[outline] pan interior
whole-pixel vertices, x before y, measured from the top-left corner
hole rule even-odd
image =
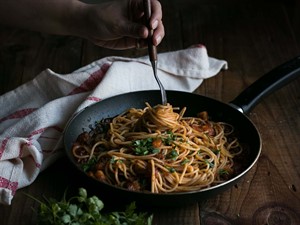
[[[210,118],[210,120],[226,122],[234,126],[240,141],[246,147],[246,151],[240,162],[240,174],[236,177],[240,177],[250,169],[256,161],[260,153],[261,145],[260,137],[255,126],[253,124],[245,115],[227,104],[210,98],[195,94],[175,91],[168,91],[168,102],[174,107],[187,107],[185,114],[185,116],[196,116],[197,113],[203,111],[207,111]],[[76,167],[76,163],[70,150],[78,135],[84,131],[89,131],[96,121],[98,121],[102,119],[116,116],[130,108],[144,108],[146,102],[153,106],[160,103],[161,100],[160,91],[139,91],[115,96],[94,104],[84,109],[73,118],[70,121],[65,130],[64,137],[64,146],[68,157]],[[235,178],[225,182],[225,185],[232,182]],[[212,187],[212,189],[217,188],[223,184]],[[207,189],[203,189],[201,192],[205,191]],[[77,166],[80,171],[81,169]]]

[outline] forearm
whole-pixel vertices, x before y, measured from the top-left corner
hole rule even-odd
[[[0,23],[7,25],[16,27],[26,29],[48,33],[54,34],[65,35],[72,35],[74,27],[79,25],[80,21],[78,21],[81,16],[77,14],[85,11],[83,10],[79,10],[82,6],[83,8],[85,4],[77,0],[0,0]]]

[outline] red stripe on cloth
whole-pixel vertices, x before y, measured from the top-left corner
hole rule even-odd
[[[5,117],[0,119],[0,123],[6,120],[13,119],[22,118],[30,114],[38,108],[26,108],[28,109],[24,109],[16,111],[9,115]]]
[[[110,66],[111,65],[107,63],[103,65],[102,66],[99,70],[98,70],[91,74],[88,79],[87,79],[78,87],[77,87],[71,91],[68,95],[71,95],[80,93],[93,90],[101,81],[106,73]]]
[[[23,147],[25,146],[29,147],[34,144],[32,142],[33,136],[43,133],[46,129],[52,129],[50,128],[57,130],[59,132],[63,132],[63,129],[57,126],[51,126],[49,127],[41,128],[32,132],[27,138],[28,142],[24,143],[20,146],[19,155],[19,157],[22,157]],[[32,156],[32,160],[34,161],[35,165],[37,168],[41,168],[41,164],[36,162]],[[48,137],[44,136],[40,136],[40,138],[44,138],[58,140],[58,138]],[[43,150],[41,151],[45,153],[50,152],[54,150],[49,150],[45,151]]]
[[[20,146],[19,155],[20,158],[22,158],[23,148],[25,146],[29,147],[33,145],[30,139],[28,142],[24,143]],[[35,167],[40,169],[41,168],[41,164],[35,161],[34,157],[32,155],[28,156],[31,158],[34,163]]]
[[[27,137],[30,139],[34,136],[42,133],[47,129],[53,129],[57,131],[62,133],[63,131],[63,129],[57,126],[49,126],[51,127],[47,127],[41,128],[30,133],[31,134]]]
[[[9,139],[8,137],[6,138],[1,142],[0,149],[0,159],[1,159],[6,147],[7,143]]]
[[[8,189],[12,191],[12,195],[15,195],[18,185],[18,182],[12,182],[7,179],[3,177],[0,177],[0,188],[4,188]]]
[[[30,157],[34,163],[36,168],[40,168],[39,169],[41,168],[41,164],[36,162],[33,156],[31,155]]]
[[[41,135],[39,138],[41,139],[52,140],[57,140],[60,138],[58,137],[50,137]]]
[[[19,158],[22,158],[23,152],[23,147],[25,146],[29,147],[32,146],[32,143],[30,139],[28,139],[28,142],[22,143],[19,150]]]
[[[87,96],[87,100],[94,101],[92,102],[97,102],[101,101],[101,99],[97,97],[93,96],[89,96],[88,98]]]
[[[52,126],[48,128],[52,128],[58,131],[59,132],[63,132],[63,129],[60,127],[56,126]]]
[[[45,128],[42,128],[34,131],[27,137],[30,138],[31,138],[36,135],[43,133],[47,128],[46,126]]]

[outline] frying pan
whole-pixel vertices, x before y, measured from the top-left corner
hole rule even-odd
[[[127,93],[108,98],[87,107],[71,118],[64,131],[64,145],[67,156],[71,163],[79,174],[80,183],[86,188],[99,195],[105,201],[114,201],[130,202],[134,201],[138,204],[151,206],[175,206],[198,202],[216,195],[228,189],[238,182],[254,165],[257,161],[261,152],[262,143],[260,135],[257,129],[247,115],[255,105],[261,101],[264,97],[292,81],[300,75],[300,57],[296,57],[272,70],[263,76],[243,91],[233,100],[227,104],[211,98],[192,93],[176,91],[167,91],[168,101],[173,107],[187,107],[186,116],[195,116],[198,112],[207,111],[212,121],[223,121],[232,124],[237,132],[240,141],[245,147],[245,151],[241,165],[241,170],[239,174],[224,183],[211,187],[195,191],[175,193],[157,194],[132,191],[124,189],[103,183],[87,176],[73,158],[71,151],[72,146],[79,134],[85,131],[89,131],[94,122],[102,119],[116,116],[132,107],[137,108],[145,108],[145,102],[149,102],[152,106],[159,104],[161,100],[160,91],[156,90],[142,91]]]

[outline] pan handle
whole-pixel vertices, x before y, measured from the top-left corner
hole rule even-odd
[[[260,78],[248,87],[243,91],[233,100],[229,104],[243,113],[247,114],[260,102],[263,97],[265,97],[275,91],[286,85],[295,79],[300,75],[300,56],[296,56],[298,57],[294,58],[275,68]]]

